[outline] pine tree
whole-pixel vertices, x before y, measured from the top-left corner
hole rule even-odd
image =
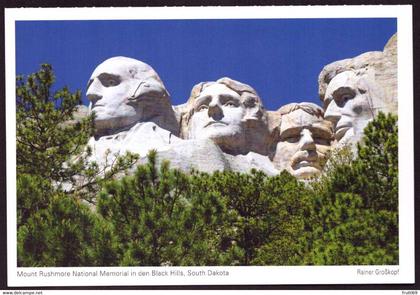
[[[359,144],[357,156],[353,158],[345,148],[330,159],[325,173],[319,180],[305,185],[285,171],[272,178],[257,170],[247,174],[226,171],[210,174],[193,171],[188,174],[170,168],[170,163],[163,161],[159,168],[156,151],[150,152],[148,164],[138,166],[134,174],[122,177],[121,173],[134,164],[138,156],[130,154],[120,158],[104,173],[100,173],[98,166],[87,161],[90,151],[85,145],[93,130],[92,115],[76,123],[72,115],[80,101],[80,92],[71,93],[66,87],[51,94],[54,77],[51,66],[42,64],[40,71],[25,78],[21,76],[17,78],[17,184],[18,266],[73,266],[250,265],[308,265],[398,264],[398,129],[396,116],[381,114],[366,127],[363,142]]]
[[[182,265],[199,265],[203,266],[220,265],[237,265],[240,250],[235,244],[231,243],[230,236],[234,233],[234,229],[226,226],[227,221],[232,218],[235,213],[228,209],[226,199],[222,198],[220,192],[215,188],[214,181],[214,175],[194,171],[189,179],[190,187],[188,194],[189,206],[184,209],[186,216],[184,224],[183,222],[184,239],[182,243]]]
[[[381,113],[365,128],[363,142],[358,145],[358,153],[356,159],[343,164],[336,163],[320,182],[314,185],[312,219],[308,225],[309,229],[308,241],[311,245],[306,263],[323,265],[328,264],[340,265],[359,264],[398,264],[398,129],[396,116],[390,114],[386,115]]]
[[[241,254],[237,259],[239,265],[285,264],[294,259],[298,252],[296,241],[303,228],[303,221],[305,193],[304,186],[288,173],[284,172],[274,177],[267,177],[263,172],[254,170],[249,174],[244,174],[232,172],[215,173],[213,176],[216,190],[220,192],[221,197],[225,200],[228,212],[230,212],[229,218],[225,222],[224,227],[230,230],[229,236],[224,237],[236,246],[236,253]]]
[[[38,175],[45,179],[60,183],[71,182],[73,176],[79,173],[84,168],[81,162],[73,163],[67,162],[74,157],[80,155],[88,139],[93,133],[93,116],[89,116],[74,124],[65,124],[74,119],[73,114],[81,101],[80,91],[71,94],[67,86],[51,94],[51,88],[55,80],[51,65],[43,64],[38,72],[30,75],[26,79],[22,76],[17,76],[16,89],[16,110],[17,170],[18,174]]]
[[[94,266],[112,266],[116,259],[114,256],[116,244],[112,234],[111,227],[96,214],[93,214],[90,208],[76,199],[64,193],[55,192],[49,201],[47,207],[32,213],[25,223],[18,228],[18,265],[21,266]]]
[[[265,193],[273,199],[273,204],[270,206],[272,218],[268,221],[273,230],[267,238],[266,236],[266,242],[257,250],[255,259],[251,263],[255,265],[300,265],[304,264],[305,247],[307,244],[305,223],[310,218],[311,202],[312,195],[306,186],[285,170],[279,175],[268,178],[268,182],[264,189]]]
[[[100,188],[99,182],[112,178],[118,173],[127,169],[133,165],[138,157],[129,153],[120,157],[108,166],[100,169],[97,164],[88,160],[91,153],[90,149],[86,145],[88,140],[94,133],[93,114],[79,120],[74,120],[74,114],[81,103],[80,90],[73,93],[66,87],[51,93],[51,89],[55,80],[54,74],[51,65],[43,64],[38,72],[30,75],[28,77],[18,76],[16,83],[16,109],[17,175],[29,174],[38,176],[53,183],[56,188],[64,189],[68,192],[75,193],[79,197],[91,202],[93,197]]]
[[[196,177],[196,182],[192,185],[191,177],[177,170],[169,169],[169,162],[163,162],[160,169],[156,168],[156,151],[151,151],[148,156],[149,162],[145,165],[139,166],[133,176],[127,176],[121,179],[107,182],[104,191],[99,195],[98,210],[103,217],[113,224],[114,232],[118,239],[119,264],[123,265],[138,266],[181,265],[210,265],[219,263],[218,249],[211,246],[212,242],[217,244],[217,239],[213,231],[218,220],[218,216],[223,207],[219,203],[218,196],[207,192],[206,188],[202,187],[205,176]]]
[[[79,91],[72,93],[65,87],[52,94],[51,89],[55,79],[51,66],[44,63],[39,71],[26,77],[18,76],[16,83],[16,129],[17,151],[17,194],[18,266],[65,266],[88,265],[111,265],[116,258],[110,258],[107,249],[114,249],[113,238],[110,234],[110,226],[86,205],[87,201],[92,202],[100,188],[100,183],[111,178],[131,165],[136,158],[131,155],[120,158],[102,178],[97,164],[86,161],[91,152],[85,146],[93,131],[93,115],[75,122],[73,115],[81,101]]]

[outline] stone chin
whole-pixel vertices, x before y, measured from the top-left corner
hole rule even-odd
[[[117,116],[104,113],[97,113],[95,112],[96,115],[94,123],[95,124],[95,128],[98,132],[105,131],[122,129],[123,128],[132,126],[135,122],[139,121],[137,116],[136,115],[128,116]]]
[[[241,153],[243,148],[245,144],[245,138],[243,130],[240,128],[233,128],[230,126],[222,126],[219,124],[207,127],[199,132],[193,139],[210,139],[224,151],[227,152],[237,153]]]
[[[214,122],[205,127],[193,128],[189,131],[190,133],[189,138],[196,139],[211,139],[215,141],[219,138],[223,139],[227,139],[231,137],[236,138],[240,136],[244,132],[240,126],[232,126],[225,123]]]
[[[90,112],[95,114],[95,125],[100,126],[104,125],[107,126],[115,126],[118,128],[124,127],[124,124],[129,125],[133,123],[134,121],[139,120],[139,115],[133,107],[127,105],[121,106],[116,109],[100,105],[96,106],[92,108],[90,106]]]
[[[235,137],[239,136],[242,132],[243,131],[239,128],[233,128],[229,126],[223,126],[222,124],[216,123],[217,124],[213,124],[210,126],[206,127],[200,135],[201,138],[201,135],[205,138],[217,139],[218,137],[222,138]]]

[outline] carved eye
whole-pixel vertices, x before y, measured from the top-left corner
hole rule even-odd
[[[98,76],[98,78],[103,86],[108,87],[113,87],[118,85],[121,83],[121,79],[119,76],[107,73],[102,73],[102,74]]]
[[[208,109],[208,106],[203,104],[204,105],[200,105],[197,109],[197,111],[200,111],[198,112],[203,111],[204,111]]]
[[[301,136],[297,136],[291,135],[292,136],[288,136],[284,138],[283,137],[283,141],[286,141],[290,143],[295,143],[299,141],[300,137]]]
[[[328,132],[321,129],[314,128],[313,130],[312,128],[312,137],[314,141],[316,144],[325,145],[330,145],[330,142],[332,138],[332,134],[331,134]]]
[[[342,96],[341,99],[342,101],[346,102],[351,99],[353,98],[353,96],[349,94],[346,94]]]
[[[111,86],[110,87],[118,85],[119,83],[117,80],[113,79],[109,79],[107,82],[107,86]]]
[[[232,107],[236,107],[236,106],[235,102],[231,101],[227,101],[224,105],[225,106]]]
[[[320,136],[313,136],[313,139],[316,144],[327,145],[329,145],[329,140],[327,138]]]
[[[248,97],[244,102],[245,107],[250,108],[252,108],[256,106],[256,99],[252,97]]]

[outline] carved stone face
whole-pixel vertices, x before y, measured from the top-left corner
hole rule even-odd
[[[105,61],[96,68],[92,74],[88,84],[86,95],[90,102],[90,110],[96,114],[95,125],[96,129],[116,129],[131,125],[147,117],[148,109],[157,108],[156,100],[162,97],[166,91],[153,69],[146,64],[134,59],[123,57],[114,57]]]
[[[277,145],[275,154],[273,161],[276,167],[281,170],[286,169],[293,175],[301,179],[310,177],[320,173],[325,163],[327,154],[329,150],[332,136],[331,126],[330,122],[324,120],[320,117],[310,114],[301,109],[298,109],[282,116],[280,130],[280,140]]]
[[[335,139],[340,143],[344,143],[357,141],[363,132],[363,129],[374,116],[372,108],[370,104],[369,89],[365,80],[351,71],[347,71],[339,74],[333,78],[326,89],[325,100],[326,107],[325,118],[333,123],[335,132]]]
[[[245,114],[245,108],[241,101],[240,95],[223,84],[215,83],[204,89],[194,101],[194,112],[189,123],[188,138],[195,139],[212,139],[217,145],[226,146],[242,144],[244,140],[244,134],[242,120]]]

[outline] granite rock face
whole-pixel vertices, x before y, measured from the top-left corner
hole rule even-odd
[[[194,86],[191,91],[191,94],[186,104],[178,109],[182,109],[181,122],[181,136],[185,139],[211,139],[225,152],[231,154],[246,154],[251,151],[262,154],[267,154],[267,143],[269,136],[267,124],[267,115],[261,100],[256,91],[250,86],[226,77],[213,82],[202,82]]]
[[[104,167],[118,156],[128,152],[139,154],[138,165],[147,162],[148,151],[156,150],[158,164],[169,160],[171,167],[187,172],[194,170],[209,172],[228,170],[248,173],[252,169],[260,170],[269,175],[275,175],[285,170],[300,179],[308,179],[321,173],[332,149],[347,145],[354,146],[363,134],[363,127],[381,111],[396,113],[398,108],[397,93],[397,34],[388,41],[383,51],[368,52],[355,57],[334,62],[325,66],[319,76],[319,95],[324,108],[305,102],[288,104],[275,111],[266,111],[259,95],[251,86],[227,77],[214,81],[197,83],[192,89],[190,96],[182,105],[172,106],[169,93],[156,72],[148,65],[140,61],[125,57],[114,57],[103,62],[95,69],[89,81],[86,95],[91,102],[89,108],[81,106],[76,111],[74,121],[78,121],[89,113],[95,112],[95,135],[88,143],[93,152],[91,160]]]
[[[233,155],[225,154],[225,158],[228,160],[230,170],[238,172],[242,172],[249,173],[252,169],[259,170],[263,172],[267,175],[271,176],[275,175],[279,173],[279,171],[274,165],[268,156],[264,156],[260,154],[252,152],[247,153],[249,154],[243,155]]]
[[[223,152],[218,145],[214,143],[211,139],[194,139],[190,140],[184,140],[173,144],[167,149],[157,151],[157,164],[159,165],[165,160],[170,162],[170,166],[188,173],[193,170],[210,173],[217,171],[222,171],[226,170],[240,172],[248,172],[253,168],[264,172],[268,175],[274,175],[278,173],[268,157],[256,153],[250,152],[246,155],[231,155]],[[140,157],[139,164],[143,164],[147,162],[147,156]]]
[[[341,146],[349,144],[354,147],[356,142],[358,142],[362,136],[364,127],[380,112],[389,113],[397,113],[398,108],[397,87],[397,35],[395,34],[390,39],[382,52],[367,52],[356,57],[334,62],[324,67],[319,76],[319,95],[325,111],[325,118],[333,123],[334,129],[334,134],[336,143],[334,145]]]
[[[152,122],[139,122],[127,131],[123,131],[110,135],[102,136],[98,138],[91,137],[88,143],[92,150],[92,156],[91,160],[97,162],[102,167],[109,166],[117,156],[121,156],[128,152],[135,153],[144,158],[148,153],[151,150],[163,151],[168,150],[170,145],[182,141],[182,140],[171,133]]]
[[[288,104],[280,108],[277,112],[281,119],[274,131],[278,133],[278,139],[273,158],[273,164],[279,171],[286,170],[298,178],[305,179],[320,174],[326,162],[331,145],[332,135],[332,124],[324,119],[324,114],[322,108],[312,103],[302,102],[304,103],[294,103]]]
[[[129,152],[136,153],[143,157],[150,149],[162,150],[166,149],[170,143],[180,140],[177,136],[179,128],[174,111],[171,104],[169,94],[156,72],[148,65],[135,59],[124,57],[114,57],[104,61],[93,72],[89,81],[86,96],[90,100],[89,111],[95,113],[95,136],[90,139],[88,144],[92,150],[92,160],[102,166],[112,162],[116,156]]]
[[[86,95],[90,102],[89,108],[90,112],[95,112],[96,116],[95,120],[96,136],[114,134],[121,130],[126,130],[133,126],[139,122],[152,122],[178,136],[179,129],[175,114],[171,103],[169,94],[158,75],[150,66],[140,61],[131,58],[123,57],[114,57],[106,60],[97,67],[92,74],[88,84]]]
[[[397,34],[394,34],[387,43],[385,47],[383,52],[384,58],[383,62],[378,69],[378,80],[383,88],[383,91],[387,97],[387,99],[390,103],[389,110],[393,113],[397,113],[398,109],[398,81],[397,76],[398,72],[397,55]]]

